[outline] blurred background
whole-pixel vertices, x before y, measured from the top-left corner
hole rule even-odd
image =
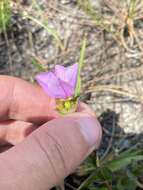
[[[54,67],[55,64],[60,64],[65,66],[80,62],[81,56],[81,51],[85,37],[86,39],[86,47],[84,53],[83,67],[81,75],[82,77],[82,89],[81,100],[87,103],[95,110],[96,114],[100,121],[103,128],[103,140],[100,149],[92,154],[77,170],[74,174],[68,177],[65,181],[65,189],[78,190],[84,189],[95,190],[138,190],[143,189],[143,109],[142,105],[143,101],[143,0],[45,0],[0,0],[0,74],[15,76],[34,82],[34,75],[38,73],[42,66],[48,70]]]

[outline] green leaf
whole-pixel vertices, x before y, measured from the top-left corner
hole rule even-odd
[[[91,190],[110,190],[106,187],[90,187],[92,188],[88,188]]]
[[[136,155],[134,156],[130,155],[128,156],[119,158],[112,161],[108,163],[107,167],[113,172],[115,172],[123,168],[124,168],[130,164],[134,161],[139,161],[143,160],[143,155]]]
[[[11,11],[10,4],[10,0],[0,0],[0,32],[5,32],[7,28],[8,27],[9,27],[11,19]]]
[[[123,176],[118,178],[117,185],[117,189],[120,190],[136,190],[137,185],[136,184],[133,180],[129,178],[125,175],[123,175]]]
[[[135,9],[137,4],[136,5],[136,0],[130,0],[129,7],[129,12],[128,10],[129,14],[129,18],[133,19],[135,13]]]
[[[99,171],[100,170],[96,169],[95,172],[92,173],[83,183],[79,186],[77,190],[82,190],[88,188],[90,184],[91,185],[96,179],[97,181],[97,175]]]
[[[81,91],[81,71],[84,61],[86,48],[87,40],[85,36],[84,37],[82,43],[80,54],[80,57],[78,65],[78,76],[77,83],[75,91],[75,97],[79,96]]]
[[[142,155],[143,151],[142,153],[142,149],[138,149],[136,145],[132,147],[127,150],[124,151],[120,153],[119,157],[123,157],[127,156],[131,155],[129,156]]]
[[[32,59],[32,64],[37,67],[38,70],[41,71],[46,71],[47,69],[36,60],[34,59]]]

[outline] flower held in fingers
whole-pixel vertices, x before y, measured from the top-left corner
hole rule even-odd
[[[74,107],[74,110],[77,104],[76,102],[77,98],[75,97],[74,97],[77,84],[78,74],[78,64],[73,64],[73,65],[66,67],[60,65],[56,65],[54,70],[52,71],[47,72],[43,72],[37,75],[36,78],[36,79],[39,84],[47,94],[51,97],[56,99],[57,101],[57,109],[62,112],[64,113],[72,110],[72,112]]]

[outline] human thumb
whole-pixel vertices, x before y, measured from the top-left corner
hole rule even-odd
[[[95,117],[89,115],[84,113],[83,116],[81,113],[79,117],[76,116],[64,117],[50,121],[39,128],[31,134],[22,142],[9,150],[5,152],[0,155],[0,189],[11,190],[45,190],[49,189],[58,184],[67,176],[76,169],[77,166],[95,149],[99,146],[101,138],[101,129],[100,125]]]

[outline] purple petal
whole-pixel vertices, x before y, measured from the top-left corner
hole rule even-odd
[[[67,83],[75,89],[77,81],[78,69],[78,65],[76,64],[74,64],[68,67],[65,67],[60,65],[56,65],[55,68],[55,72],[56,76],[62,80],[63,81]]]
[[[38,74],[36,77],[37,82],[40,84],[40,85],[50,97],[55,98],[62,98],[64,99],[69,97],[73,95],[74,93],[74,88],[67,83],[57,78],[57,76],[52,72],[45,72]]]

